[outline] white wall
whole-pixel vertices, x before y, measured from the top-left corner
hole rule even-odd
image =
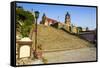
[[[13,0],[0,0],[0,68],[11,68],[11,66],[9,66],[10,62],[9,59],[10,61],[10,2]],[[99,68],[100,64],[100,62],[94,62],[92,63],[81,63],[71,64],[67,64],[53,65],[38,66],[32,67],[25,67],[28,68]],[[35,1],[39,2],[43,2],[54,3],[59,3],[72,4],[76,4],[80,5],[78,4],[85,5],[98,5],[99,7],[98,12],[100,12],[100,0],[25,0],[28,1],[37,2]],[[100,13],[98,15],[100,20]],[[99,49],[100,52],[100,45],[98,49]],[[99,52],[99,56],[100,58],[100,54]],[[100,24],[98,25],[99,27],[100,25]],[[99,33],[100,35],[100,32]]]

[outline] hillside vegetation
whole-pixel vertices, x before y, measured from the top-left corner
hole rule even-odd
[[[32,25],[35,21],[34,15],[32,15],[32,12],[24,10],[23,7],[19,6],[17,6],[16,9],[16,30],[18,33],[19,31],[23,38],[24,37],[28,37],[30,30],[32,26]]]
[[[38,30],[37,35],[37,42],[39,46],[41,44],[42,45],[42,49],[45,51],[50,51],[65,50],[76,49],[88,47],[90,47],[94,44],[89,43],[89,42],[79,38],[80,37],[78,37],[74,35],[70,35],[70,34],[63,31],[64,30],[56,29],[50,26],[46,26],[39,24],[38,27],[37,32]],[[35,33],[34,31],[32,37],[33,39],[33,46],[34,48],[35,37]],[[31,30],[33,31],[35,30]]]

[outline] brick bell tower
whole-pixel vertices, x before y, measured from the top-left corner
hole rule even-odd
[[[67,11],[67,14],[65,16],[65,24],[67,28],[66,27],[67,31],[70,31],[71,23],[70,15]]]

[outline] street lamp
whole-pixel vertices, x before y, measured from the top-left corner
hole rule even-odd
[[[35,11],[35,18],[37,19],[39,16],[39,12],[37,11]]]
[[[37,21],[39,17],[39,12],[37,11],[35,11],[35,20],[36,18],[35,25],[35,52],[36,54],[37,44]]]

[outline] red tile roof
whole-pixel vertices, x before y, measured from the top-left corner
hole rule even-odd
[[[57,23],[57,21],[53,19],[46,17],[46,18],[48,22],[53,24],[56,23]]]

